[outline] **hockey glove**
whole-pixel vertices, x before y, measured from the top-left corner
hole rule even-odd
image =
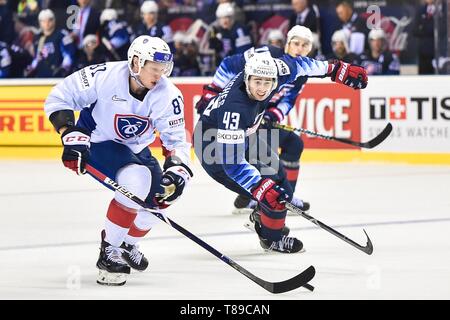
[[[86,173],[85,166],[89,158],[90,152],[90,133],[85,129],[80,127],[72,126],[67,128],[61,136],[62,143],[64,147],[62,159],[64,166],[74,171],[79,175]]]
[[[169,206],[173,203],[182,195],[184,188],[186,184],[190,179],[193,175],[192,171],[187,165],[183,164],[179,158],[175,156],[171,156],[167,158],[163,167],[164,168],[164,172],[161,179],[160,185],[164,190],[164,194],[156,194],[156,200],[160,208],[165,208]]]
[[[330,75],[333,82],[340,83],[355,89],[363,89],[367,87],[368,79],[366,71],[363,67],[343,62],[343,61],[336,60],[330,65],[334,67],[331,72],[327,75]]]
[[[222,89],[213,84],[204,85],[201,99],[196,103],[195,107],[197,111],[197,113],[201,115],[204,111],[208,105],[209,101],[216,96],[222,91]]]
[[[292,200],[291,198],[284,188],[276,184],[276,182],[270,179],[262,179],[252,190],[252,195],[258,202],[262,206],[266,208],[271,211],[282,211],[286,209],[284,202]]]
[[[284,119],[284,115],[283,114],[279,109],[275,107],[270,107],[272,108],[267,109],[264,114],[263,116],[264,122],[262,127],[268,129],[272,128],[272,123],[275,123],[280,122]]]

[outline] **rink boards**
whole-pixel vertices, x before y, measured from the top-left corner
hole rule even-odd
[[[450,81],[449,76],[414,76],[386,77],[370,77],[368,86],[365,90],[359,91],[333,83],[328,79],[310,79],[285,122],[294,127],[307,129],[321,134],[359,141],[367,141],[376,135],[390,122],[394,128],[390,136],[372,151],[307,135],[302,136],[308,150],[302,157],[302,161],[325,162],[372,161],[379,162],[397,162],[427,164],[450,164],[450,94],[444,85]],[[29,159],[56,158],[60,156],[60,140],[43,112],[43,104],[53,85],[60,81],[52,79],[30,80],[0,80],[0,158],[24,158]],[[185,106],[185,119],[187,136],[191,137],[193,128],[198,118],[193,107],[201,95],[203,85],[210,82],[211,78],[173,78],[174,83],[183,91]],[[159,140],[154,144],[155,154],[159,154]]]

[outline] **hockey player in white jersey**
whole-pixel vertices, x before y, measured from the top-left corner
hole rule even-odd
[[[150,207],[164,209],[180,197],[185,186],[192,176],[192,172],[188,165],[190,146],[186,141],[184,122],[183,98],[181,92],[168,80],[173,64],[169,47],[162,39],[143,35],[135,39],[128,50],[128,61],[111,62],[90,66],[73,73],[53,88],[45,103],[45,111],[56,130],[60,133],[64,149],[62,157],[64,165],[79,174],[84,174],[86,163],[115,180],[139,197],[144,199]],[[131,268],[142,271],[148,267],[148,261],[138,249],[137,244],[159,220],[124,196],[117,192],[108,207],[101,243],[100,254],[97,263],[99,270],[98,284],[119,285],[124,284]],[[152,155],[148,147],[155,139],[155,130],[159,131],[166,158],[162,171],[157,161]],[[75,124],[74,111],[80,111],[80,117]]]

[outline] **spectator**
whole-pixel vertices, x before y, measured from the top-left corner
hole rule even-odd
[[[227,56],[239,53],[242,53],[253,46],[253,42],[248,28],[234,21],[234,11],[233,6],[229,3],[221,3],[218,7],[216,11],[217,22],[218,26],[213,26],[210,38],[210,46],[216,53],[216,64],[219,65],[222,59]]]
[[[12,60],[8,50],[8,45],[4,42],[0,42],[0,78],[5,78],[9,77],[11,65]]]
[[[78,4],[80,8],[80,10],[76,21],[76,25],[71,35],[76,44],[79,49],[82,49],[83,46],[82,41],[86,35],[91,34],[99,34],[100,28],[100,13],[96,9],[92,8],[91,4],[91,0],[78,0]]]
[[[362,18],[355,12],[353,10],[352,4],[348,1],[340,1],[336,7],[336,13],[339,19],[342,23],[342,29],[346,30],[350,33],[349,42],[349,46],[350,52],[360,55],[367,48],[366,37],[368,30],[366,26],[366,21]]]
[[[434,69],[432,63],[435,55],[434,32],[434,16],[436,12],[436,7],[433,0],[426,0],[424,5],[421,6],[418,11],[416,17],[414,29],[414,34],[418,39],[418,60],[419,74],[434,74]]]
[[[359,65],[360,60],[358,55],[351,52],[349,48],[349,40],[350,36],[349,35],[348,30],[339,30],[334,32],[332,38],[332,45],[333,53],[326,56],[326,60],[341,60],[345,62]]]
[[[198,52],[198,47],[196,41],[192,37],[188,35],[184,32],[179,31],[174,34],[174,44],[176,49],[174,57],[174,68],[172,72],[172,76],[201,76],[198,60],[199,55]]]
[[[281,31],[277,29],[272,29],[268,34],[267,40],[269,45],[276,46],[274,47],[284,48],[285,37]]]
[[[77,64],[76,71],[90,65],[102,63],[108,60],[107,58],[107,54],[105,51],[103,46],[101,46],[96,35],[87,35],[83,40],[83,51],[80,51],[80,54],[77,60]]]
[[[12,17],[12,13],[8,6],[8,5],[6,0],[0,0],[0,41],[4,42],[10,45],[15,37],[14,28],[14,23]]]
[[[127,29],[127,23],[124,21],[118,21],[118,15],[116,9],[104,9],[100,17],[101,32],[100,33],[101,39],[103,44],[109,52],[113,59],[117,61],[127,59],[127,54],[128,48],[130,44],[130,36]]]
[[[300,25],[308,28],[314,33],[319,34],[320,22],[320,18],[319,11],[316,5],[309,5],[307,0],[291,0],[292,8],[294,12],[290,19],[289,24],[289,30],[296,25]]]
[[[381,29],[374,29],[370,31],[368,36],[369,40],[369,45],[370,49],[365,53],[361,55],[361,64],[366,70],[368,75],[396,75],[400,74],[400,62],[397,56],[393,54],[387,50],[386,36],[385,32]]]
[[[38,17],[41,30],[41,32],[34,37],[34,48],[35,55],[31,64],[27,69],[26,74],[30,77],[64,77],[70,73],[74,63],[75,48],[72,39],[67,31],[63,30],[57,30],[55,27],[55,18],[54,13],[49,9],[41,11]]]
[[[155,1],[144,1],[141,7],[140,12],[141,10],[142,23],[139,24],[136,29],[135,32],[136,37],[142,35],[148,35],[154,37],[158,37],[164,40],[169,46],[172,52],[174,48],[173,43],[173,37],[171,27],[158,22],[158,6]]]

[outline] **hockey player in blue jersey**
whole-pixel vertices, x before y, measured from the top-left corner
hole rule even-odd
[[[213,179],[236,193],[250,197],[257,201],[260,218],[255,221],[255,229],[259,237],[261,246],[266,250],[288,253],[294,253],[300,251],[304,245],[297,238],[288,236],[283,230],[287,211],[285,205],[287,201],[296,203],[300,207],[304,207],[301,199],[293,199],[292,188],[280,172],[281,168],[275,158],[272,163],[264,163],[252,154],[253,148],[249,148],[253,134],[257,131],[274,91],[284,84],[294,82],[299,76],[330,76],[332,81],[358,89],[367,87],[367,76],[363,68],[338,61],[330,63],[303,57],[294,58],[288,55],[275,59],[267,52],[253,54],[245,64],[245,68],[228,83],[220,94],[211,100],[201,116],[194,133],[195,152],[205,170]]]
[[[291,186],[293,191],[295,191],[299,173],[300,165],[300,160],[303,150],[304,145],[301,137],[291,131],[279,129],[273,129],[270,123],[277,122],[281,122],[288,114],[294,106],[297,96],[301,93],[308,78],[307,76],[302,76],[297,78],[294,82],[283,85],[273,97],[269,104],[269,108],[265,111],[264,116],[265,123],[262,127],[267,130],[267,142],[270,147],[271,130],[276,130],[279,138],[279,145],[276,145],[274,152],[278,152],[278,146],[280,149],[280,160],[283,167],[283,172]],[[214,91],[220,92],[225,85],[238,73],[244,68],[246,60],[255,52],[262,52],[269,51],[274,58],[282,57],[285,53],[293,57],[301,56],[306,57],[312,49],[313,39],[312,32],[307,27],[297,25],[289,30],[284,51],[276,47],[268,46],[264,46],[257,49],[253,48],[243,54],[231,56],[223,60],[214,76],[212,83],[204,89],[210,96],[204,95],[196,106],[199,113],[201,113],[211,96],[216,94]],[[233,214],[248,214],[252,212],[255,205],[255,201],[243,195],[238,195],[234,203]]]
[[[110,62],[89,66],[74,73],[54,87],[45,102],[45,111],[56,130],[60,133],[64,148],[62,159],[65,166],[79,174],[85,173],[86,163],[100,171],[146,201],[149,207],[160,209],[167,207],[180,197],[186,185],[192,176],[192,172],[188,165],[190,152],[190,145],[186,140],[184,124],[184,110],[182,94],[168,78],[173,66],[171,53],[167,44],[161,39],[148,36],[140,36],[134,40],[128,51],[128,61]],[[117,192],[108,207],[97,266],[99,270],[98,283],[108,285],[119,285],[124,284],[131,268],[142,271],[148,267],[148,261],[138,247],[138,243],[159,219],[120,193]],[[148,148],[156,139],[156,129],[160,134],[160,138],[166,151],[166,159],[162,170]],[[79,119],[75,124],[74,111],[80,111]]]

